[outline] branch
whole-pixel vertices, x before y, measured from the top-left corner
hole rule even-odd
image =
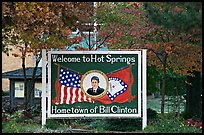
[[[113,31],[108,35],[106,36],[102,42],[103,43],[101,43],[96,47],[99,47],[103,45],[103,44],[106,40],[106,39],[110,37],[113,32]],[[96,42],[98,42],[102,39],[100,39]]]
[[[168,30],[166,34],[168,43],[170,41],[169,37],[170,39],[169,35],[170,37],[170,32]]]
[[[36,68],[37,68],[39,63],[41,59],[41,57],[38,57],[38,59],[36,59]],[[34,78],[35,79],[36,79],[42,75],[42,71],[41,74],[37,76],[36,75],[35,77],[33,73]],[[40,54],[41,56],[41,53]]]
[[[160,37],[163,43],[165,43],[163,36],[160,34]]]
[[[160,53],[155,52],[151,47],[150,49],[147,50],[149,50],[156,54],[156,55],[162,64],[164,64],[162,60],[162,59],[158,56],[162,54]]]
[[[85,41],[89,48],[90,45],[91,44],[87,42],[86,36],[87,35],[83,34],[83,32],[79,31],[79,34],[80,32],[83,38],[84,36]],[[90,32],[89,35],[90,37]]]

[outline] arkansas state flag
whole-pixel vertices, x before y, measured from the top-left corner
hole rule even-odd
[[[107,75],[109,82],[109,88],[107,92],[107,94],[100,98],[96,99],[95,100],[104,104],[112,104],[113,102],[122,103],[130,102],[130,101],[135,99],[136,96],[132,96],[131,93],[130,88],[131,90],[131,85],[133,84],[134,80],[133,75],[131,73],[130,67],[128,66],[118,71],[111,73],[107,74]],[[132,83],[131,81],[132,79]]]
[[[76,102],[89,102],[93,103],[94,101],[89,97],[84,94],[80,87],[81,75],[68,69],[60,67],[60,74],[59,79],[56,80],[55,85],[56,97],[52,100],[52,104],[72,104]]]

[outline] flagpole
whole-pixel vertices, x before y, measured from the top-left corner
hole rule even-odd
[[[57,85],[58,89],[56,89],[56,95],[57,93],[56,98],[57,103],[59,103],[59,99],[60,89],[59,91],[60,88],[59,81]],[[58,66],[58,68],[57,79],[59,79],[60,68],[60,64],[56,64],[56,63],[54,64]]]
[[[129,66],[130,70],[130,93],[128,94],[130,94],[129,98],[130,96],[129,101],[130,103],[132,99],[131,91],[132,89],[132,76],[133,78],[132,70],[132,66],[134,66],[134,64],[130,64]]]

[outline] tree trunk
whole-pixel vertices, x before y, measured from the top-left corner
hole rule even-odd
[[[189,81],[190,85],[189,84],[187,90],[186,103],[186,111],[189,116],[187,117],[193,117],[198,118],[202,115],[201,112],[202,114],[201,105],[201,73],[199,72],[194,71],[193,74],[195,75],[194,77],[190,77],[189,75],[188,79],[188,83]]]
[[[166,68],[165,65],[163,71],[164,69],[163,73],[162,84],[162,99],[161,108],[161,112],[162,120],[164,120],[164,110],[165,96],[165,87],[166,83],[165,85],[166,81]]]
[[[29,84],[31,84],[28,90],[28,97],[30,100],[31,96],[31,95],[34,89],[35,83],[35,78],[37,70],[37,67],[34,67],[33,71],[33,75],[31,81],[31,83]]]
[[[91,41],[90,29],[89,32],[89,45],[88,43],[89,50],[93,49],[91,47],[90,39]]]
[[[177,95],[178,101],[178,115],[177,115],[179,119],[180,115],[180,110],[181,100],[181,96],[179,95]]]
[[[167,56],[165,52],[163,55],[163,61],[162,59],[163,63],[163,70],[162,85],[162,96],[161,111],[161,116],[163,122],[164,120],[164,110],[165,98],[165,94],[166,80],[166,58]]]
[[[24,75],[24,110],[27,110],[28,108],[28,104],[27,91],[27,79],[26,75],[25,62],[25,58],[22,58],[22,64]]]
[[[35,81],[37,69],[38,65],[40,61],[40,59],[38,60],[36,60],[36,62],[35,66],[33,70],[32,78],[30,83],[30,87],[28,89],[28,99],[31,99],[31,96],[33,91],[35,87]],[[29,103],[28,101],[27,104]]]

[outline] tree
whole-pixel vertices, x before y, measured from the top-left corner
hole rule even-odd
[[[105,38],[108,43],[109,48],[131,49],[144,48],[148,48],[148,66],[156,66],[156,69],[163,71],[162,82],[162,98],[161,109],[162,119],[164,119],[164,107],[166,76],[167,70],[170,70],[175,73],[180,74],[187,75],[191,71],[195,70],[197,71],[201,71],[201,59],[202,53],[200,45],[195,46],[194,43],[200,44],[201,39],[197,38],[200,36],[195,36],[197,33],[197,27],[190,33],[186,31],[176,31],[171,27],[166,27],[162,23],[156,23],[152,22],[149,11],[144,7],[142,3],[128,2],[125,3],[121,2],[107,2],[105,3],[100,3],[97,11],[98,22],[103,24],[100,29],[99,34]],[[175,11],[172,16],[165,16],[167,20],[176,19],[177,15],[182,14],[174,9],[173,11],[168,8],[164,10],[167,12],[171,12]],[[156,3],[158,9],[158,13],[166,7],[161,4]],[[186,15],[192,15],[189,13],[183,12]],[[169,7],[175,7],[175,3],[174,5],[170,5]],[[161,19],[159,15],[157,20]],[[157,16],[158,14],[154,15]]]
[[[145,1],[144,6],[148,13],[148,17],[154,24],[162,26],[165,28],[174,30],[175,32],[184,33],[188,33],[192,34],[190,38],[189,36],[190,41],[198,41],[200,42],[202,34],[202,30],[200,29],[202,26],[202,3],[200,2],[163,2],[157,3],[159,2],[150,2],[152,3],[146,2]]]
[[[36,76],[36,71],[39,63],[42,56],[41,51],[43,49],[59,48],[63,49],[66,46],[75,42],[70,36],[72,30],[76,29],[76,27],[82,23],[89,22],[93,15],[91,8],[92,8],[91,4],[87,2],[2,2],[2,19],[5,25],[3,25],[4,35],[7,33],[12,33],[14,30],[13,34],[10,34],[9,38],[5,36],[3,37],[5,41],[3,46],[6,53],[7,51],[8,45],[12,45],[16,47],[21,51],[21,55],[13,54],[14,56],[18,56],[22,58],[22,65],[24,72],[24,84],[25,88],[24,99],[24,109],[26,112],[29,108],[29,102],[31,94],[34,89],[35,80]],[[37,58],[35,65],[31,82],[31,86],[27,89],[27,85],[25,60],[28,53],[32,53]],[[15,42],[12,40],[14,36],[16,37]]]
[[[200,2],[181,2],[177,3],[171,2],[165,2],[161,3],[145,3],[145,8],[147,11],[149,20],[155,24],[164,27],[165,29],[173,31],[175,35],[182,35],[178,38],[186,44],[182,46],[177,44],[177,49],[174,48],[173,54],[171,59],[182,60],[179,62],[175,62],[171,64],[171,68],[177,67],[175,71],[180,74],[188,75],[189,80],[188,87],[190,89],[186,90],[191,92],[187,92],[187,102],[186,109],[192,116],[196,114],[200,115],[199,111],[201,98],[200,95],[201,94],[200,81],[195,82],[193,77],[192,79],[192,75],[199,78],[197,80],[201,77],[198,75],[201,70],[201,62],[202,64],[201,58],[202,54],[201,50],[202,42],[202,15],[202,6]],[[197,95],[196,98],[192,98],[193,95]],[[183,67],[183,70],[180,70],[181,67]],[[190,85],[189,84],[194,84],[195,86]],[[184,55],[178,55],[182,53]],[[198,86],[198,88],[192,88]],[[195,105],[191,105],[192,102]],[[188,61],[184,59],[190,60]]]

